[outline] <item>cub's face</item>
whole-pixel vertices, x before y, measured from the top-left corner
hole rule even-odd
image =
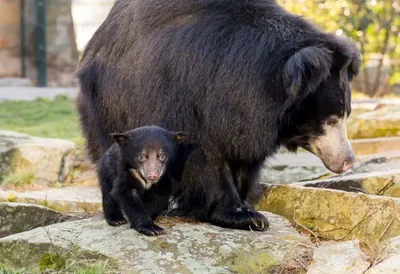
[[[180,132],[171,132],[161,128],[153,126],[148,127],[143,127],[124,133],[118,133],[112,135],[115,141],[119,144],[124,158],[129,167],[131,174],[142,183],[145,189],[148,189],[159,181],[165,173],[168,168],[169,163],[174,160],[178,144],[182,142],[186,138],[186,133]]]
[[[125,152],[125,157],[130,166],[132,167],[131,172],[140,180],[144,180],[145,188],[149,188],[153,184],[157,183],[164,174],[168,165],[168,162],[174,158],[175,150],[175,143],[171,142],[165,142],[165,144],[161,143],[156,140],[148,140],[147,144],[140,146],[132,146],[128,148]]]

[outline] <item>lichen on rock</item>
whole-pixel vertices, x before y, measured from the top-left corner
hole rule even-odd
[[[189,222],[174,218],[160,218],[156,222],[167,229],[167,235],[156,237],[148,237],[138,233],[126,225],[119,227],[110,227],[101,217],[97,217],[71,222],[66,222],[48,226],[44,229],[39,228],[0,239],[0,256],[6,264],[15,267],[28,264],[37,266],[42,255],[55,248],[61,250],[69,250],[73,245],[77,253],[85,252],[91,254],[93,258],[97,256],[98,260],[110,260],[115,262],[115,267],[122,273],[184,273],[262,273],[287,267],[303,269],[302,265],[296,261],[312,256],[313,245],[309,239],[301,235],[283,218],[273,214],[265,213],[271,222],[271,226],[265,233],[221,228],[207,224]],[[18,258],[14,256],[16,252],[21,253]],[[309,261],[304,260],[304,265]]]

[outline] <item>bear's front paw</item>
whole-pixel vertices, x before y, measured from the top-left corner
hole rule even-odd
[[[267,230],[269,226],[269,223],[266,217],[262,214],[256,211],[252,210],[248,208],[234,208],[227,210],[228,209],[223,210],[219,210],[214,212],[210,215],[210,222],[218,226],[231,228],[248,230],[263,231]]]
[[[164,229],[163,228],[158,226],[154,224],[151,225],[137,228],[134,229],[138,232],[148,236],[155,236],[162,235],[166,233]]]
[[[107,223],[112,226],[120,226],[127,223],[127,220],[125,218],[121,217],[116,219],[115,218],[111,219],[106,219]]]

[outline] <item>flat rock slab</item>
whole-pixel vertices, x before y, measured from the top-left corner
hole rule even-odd
[[[74,187],[54,188],[50,188],[38,191],[33,191],[21,192],[0,190],[0,202],[12,201],[13,202],[19,202],[43,205],[57,211],[66,213],[73,212],[98,212],[102,209],[100,189],[96,186],[90,187]]]
[[[357,156],[364,155],[369,155],[383,153],[387,153],[396,150],[400,150],[400,137],[383,137],[381,138],[376,138],[358,139],[350,141],[354,152]]]
[[[388,196],[400,198],[400,169],[382,171],[368,172],[357,174],[353,174],[337,177],[331,177],[319,180],[311,181],[306,181],[299,183],[295,183],[292,185],[301,186],[343,190],[341,191],[364,193],[376,195]],[[398,168],[400,165],[400,160],[399,162],[397,166]]]
[[[387,240],[381,244],[377,252],[378,256],[376,257],[372,266],[369,270],[364,273],[367,274],[382,274],[380,273],[389,274],[400,273],[400,236],[398,236]]]
[[[73,258],[78,261],[81,253],[86,258],[101,260],[107,260],[117,268],[120,273],[202,273],[266,273],[271,270],[280,273],[305,273],[304,266],[308,266],[314,246],[309,239],[301,235],[283,218],[273,214],[265,213],[272,225],[265,233],[221,228],[207,224],[200,224],[168,218],[160,219],[157,223],[167,229],[167,234],[159,237],[148,237],[139,234],[125,225],[117,228],[108,226],[102,218],[98,217],[77,221],[60,223],[46,227],[47,233],[44,228],[39,228],[0,239],[0,257],[6,265],[14,267],[36,267],[43,254],[56,251],[60,254],[65,254],[65,249],[70,251],[65,259]]]
[[[320,159],[314,155],[308,152],[300,152],[296,154],[282,152],[277,154],[272,158],[268,160],[265,166],[262,170],[260,178],[260,182],[271,184],[290,184],[301,181],[300,182],[314,180],[321,178],[341,178],[343,175],[338,176],[331,172],[325,167]],[[374,154],[356,154],[356,163],[355,167],[344,175],[362,173],[372,171],[382,171],[395,169],[400,167],[400,145],[397,151],[386,151]],[[369,141],[362,144],[372,144],[370,139]]]
[[[364,113],[354,114],[350,116],[347,128],[348,135],[350,139],[367,138],[385,137],[392,136],[400,136],[400,105],[391,104],[389,105],[378,105],[372,110],[365,111]]]
[[[319,237],[323,239],[340,240],[350,240],[355,238],[370,246],[378,243],[386,239],[400,235],[400,199],[380,196],[352,193],[330,189],[326,189],[288,185],[265,185],[266,191],[257,206],[258,209],[268,211],[285,217],[313,231]]]
[[[64,181],[68,175],[72,172],[75,150],[75,143],[68,141],[59,139],[55,139],[34,137],[24,134],[8,131],[0,131],[0,179],[7,181],[6,177],[12,175],[19,174],[20,177],[29,177],[41,183],[48,184],[59,181],[60,182]]]
[[[67,216],[59,212],[50,209],[43,206],[23,203],[6,203],[0,202],[0,238],[17,233],[29,230],[40,226],[44,226],[55,223],[65,220]]]
[[[370,263],[366,260],[367,256],[360,250],[358,241],[351,241],[347,242],[331,242],[323,244],[314,250],[313,261],[309,267],[307,274],[363,274],[370,267]]]

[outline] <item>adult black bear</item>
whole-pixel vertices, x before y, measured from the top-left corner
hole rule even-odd
[[[263,215],[251,209],[247,202],[257,189],[259,172],[264,160],[274,154],[282,144],[295,152],[297,147],[303,147],[316,154],[330,170],[339,173],[351,168],[354,161],[352,150],[346,135],[346,120],[351,111],[349,83],[358,72],[360,64],[359,52],[351,41],[321,31],[303,19],[285,11],[273,0],[134,0],[117,0],[105,22],[98,29],[88,44],[79,67],[78,75],[81,85],[78,102],[82,126],[91,158],[95,163],[110,144],[108,133],[151,124],[155,124],[173,131],[182,130],[192,133],[189,141],[197,145],[187,160],[180,178],[180,191],[176,195],[179,212],[217,225],[241,229],[266,230],[269,223]]]
[[[172,176],[178,167],[174,157],[179,151],[180,145],[188,135],[183,132],[171,132],[156,126],[145,126],[121,133],[114,133],[110,135],[115,142],[101,157],[97,168],[100,186],[102,191],[103,211],[106,221],[113,226],[117,226],[126,223],[124,212],[132,228],[148,236],[160,235],[165,233],[164,229],[153,223],[154,218],[167,209],[174,188]]]

